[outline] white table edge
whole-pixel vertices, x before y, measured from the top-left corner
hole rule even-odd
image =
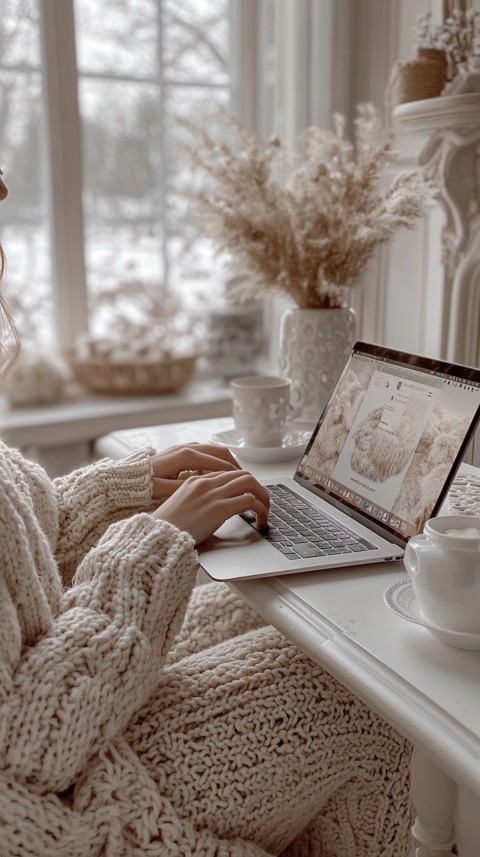
[[[382,663],[373,655],[347,636],[343,630],[325,617],[321,617],[287,587],[280,577],[272,577],[238,582],[228,584],[268,622],[281,630],[296,645],[317,663],[322,665],[370,707],[391,723],[410,741],[423,747],[454,777],[480,795],[480,742],[467,728],[459,726],[454,718]]]

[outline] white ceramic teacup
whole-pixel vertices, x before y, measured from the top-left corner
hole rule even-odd
[[[480,634],[480,518],[466,515],[452,515],[430,519],[425,525],[423,534],[415,536],[407,543],[404,561],[411,580],[418,605],[427,623],[450,631]]]
[[[233,399],[233,416],[236,428],[246,445],[253,447],[276,447],[281,445],[284,438],[288,421],[293,417],[293,410],[290,404],[290,395],[291,383],[289,379],[273,376],[249,376],[233,379],[231,383]]]

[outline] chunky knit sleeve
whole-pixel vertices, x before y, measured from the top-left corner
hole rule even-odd
[[[135,512],[151,510],[153,477],[151,457],[155,450],[147,448],[135,452],[119,461],[104,459],[53,481],[58,511],[58,534],[55,554],[65,583],[69,584],[79,562],[105,531],[110,523],[129,517]]]
[[[4,511],[4,529],[17,533],[12,539],[22,546],[21,567],[17,555],[1,551],[9,568],[0,568],[1,612],[12,638],[2,638],[0,657],[0,737],[1,767],[18,781],[35,787],[39,792],[62,791],[72,783],[92,755],[119,733],[151,694],[173,638],[178,631],[195,578],[197,563],[192,537],[142,512],[125,521],[113,523],[79,565],[73,586],[61,597],[58,611],[50,612],[39,602],[38,611],[44,616],[37,639],[33,633],[28,646],[22,645],[21,600],[29,602],[29,583],[38,580],[37,566],[39,548],[47,549],[39,533],[34,540],[35,525],[25,510],[29,533],[12,503],[10,515]],[[43,593],[38,585],[38,599]]]

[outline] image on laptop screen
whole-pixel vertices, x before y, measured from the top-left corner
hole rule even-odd
[[[367,516],[378,526],[404,541],[422,530],[426,520],[438,511],[450,473],[458,467],[470,436],[469,430],[478,417],[480,405],[480,371],[411,355],[392,354],[389,350],[357,342],[299,464],[295,478],[342,506]]]

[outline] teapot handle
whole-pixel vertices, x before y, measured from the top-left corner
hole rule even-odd
[[[428,540],[427,536],[423,534],[419,534],[413,538],[407,543],[404,556],[404,563],[407,570],[411,577],[415,576],[419,570],[419,566],[417,552],[426,547],[425,542],[429,541]]]

